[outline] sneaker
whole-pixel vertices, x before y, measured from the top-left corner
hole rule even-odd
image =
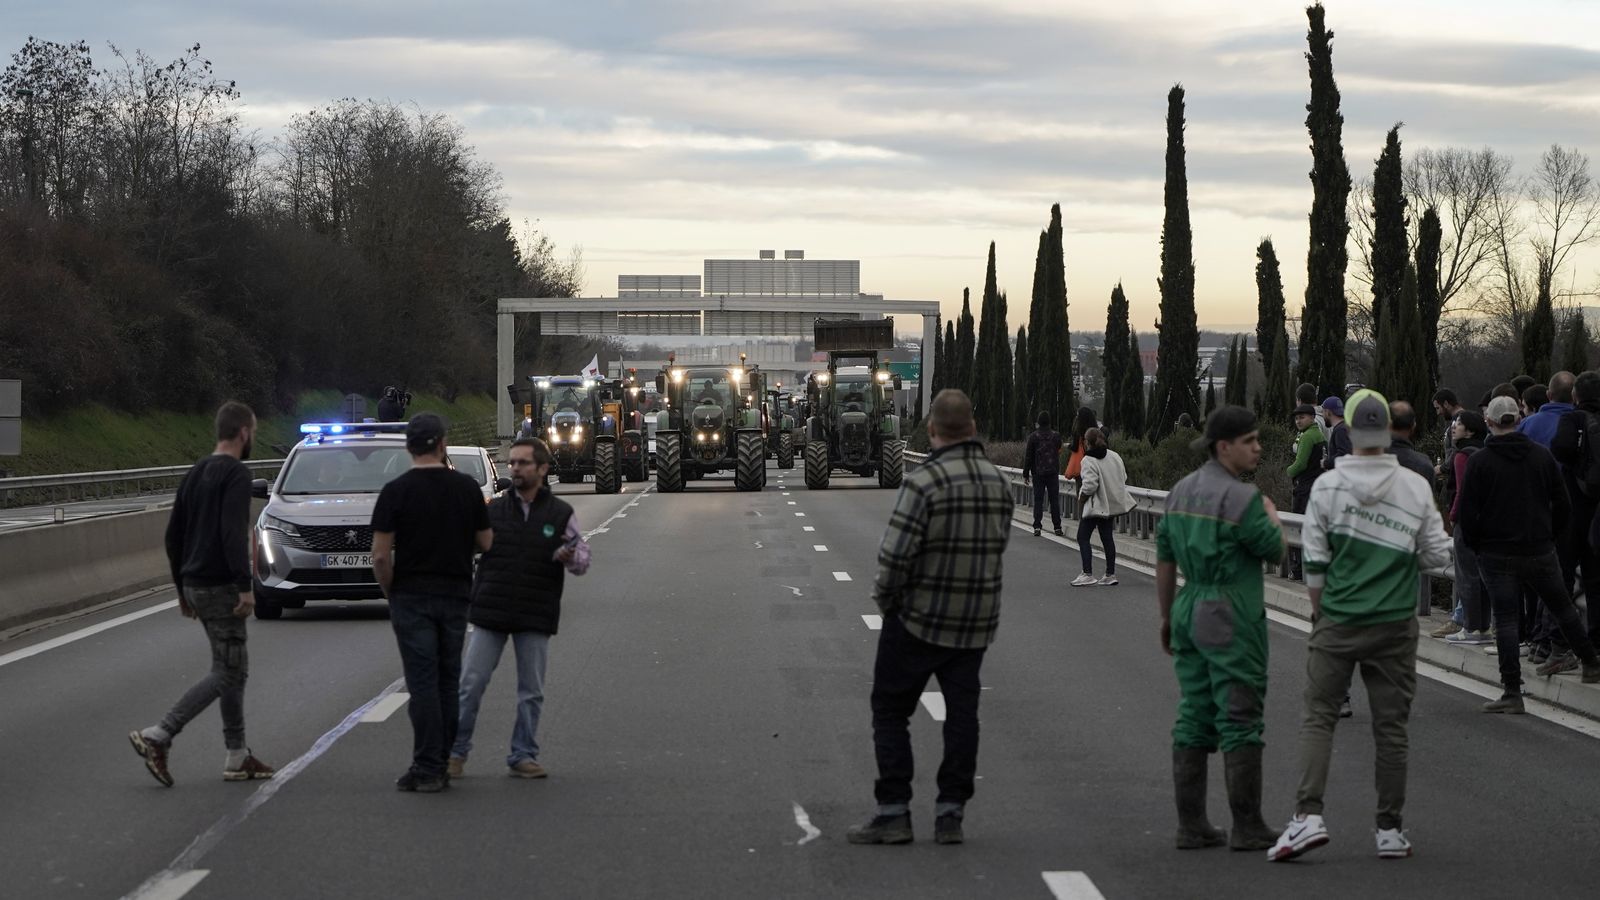
[[[421,775],[414,770],[409,770],[396,780],[396,789],[402,792],[433,793],[443,792],[447,785],[447,777],[433,777]]]
[[[1075,578],[1070,585],[1076,587],[1094,585],[1098,583],[1098,579],[1090,573],[1084,573]]]
[[[1339,718],[1349,718],[1353,717],[1353,708],[1350,699],[1346,695],[1341,704],[1339,710]]]
[[[509,767],[509,774],[514,777],[530,779],[539,779],[548,777],[548,771],[534,760],[523,760]]]
[[[1537,667],[1536,674],[1542,677],[1550,677],[1554,675],[1576,670],[1580,667],[1580,663],[1575,654],[1570,651],[1553,654],[1542,664]]]
[[[1539,644],[1532,647],[1527,654],[1529,661],[1537,665],[1547,662],[1553,655],[1551,646],[1548,644]]]
[[[1523,699],[1520,694],[1508,694],[1497,700],[1482,705],[1481,712],[1495,714],[1522,715],[1526,712]]]
[[[1097,584],[1101,586],[1114,586],[1119,583],[1115,574],[1109,574],[1098,580]]]
[[[1065,537],[1065,533],[1062,528],[1057,527],[1052,530],[1055,536],[1061,537]]]
[[[1268,861],[1283,861],[1291,859],[1329,843],[1330,837],[1321,815],[1307,814],[1297,814],[1292,818],[1278,838],[1277,842],[1268,852]]]
[[[952,813],[936,817],[935,830],[935,842],[939,844],[960,844],[964,842],[964,835],[962,829],[962,817]]]
[[[1453,645],[1468,645],[1475,646],[1492,644],[1494,639],[1487,630],[1476,631],[1461,629],[1445,638],[1445,643]]]
[[[447,762],[447,776],[453,778],[462,777],[464,771],[465,757],[459,757],[451,756]]]
[[[1042,535],[1042,529],[1036,525],[1032,530],[1033,536],[1037,537]]]
[[[910,812],[894,816],[876,815],[866,823],[851,827],[847,833],[847,842],[854,844],[907,844],[914,841]]]
[[[1385,859],[1409,858],[1412,854],[1412,848],[1409,841],[1400,829],[1379,829],[1376,833],[1376,843],[1379,857]]]
[[[129,740],[138,755],[144,759],[145,766],[152,776],[163,785],[169,787],[174,786],[174,779],[168,770],[167,759],[170,743],[159,743],[145,738],[139,730],[129,732]]]
[[[1430,632],[1430,636],[1434,638],[1446,638],[1454,634],[1460,633],[1464,630],[1461,625],[1453,621],[1447,621],[1446,623]]]
[[[262,762],[247,749],[247,755],[237,770],[225,768],[223,772],[224,781],[244,781],[270,779],[276,774],[276,769]]]

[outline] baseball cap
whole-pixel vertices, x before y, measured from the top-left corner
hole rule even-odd
[[[414,454],[431,452],[444,440],[446,432],[446,424],[441,417],[434,413],[422,412],[412,417],[408,422],[405,432],[407,450]]]
[[[1380,394],[1370,389],[1362,389],[1353,394],[1348,405],[1349,414],[1346,419],[1349,428],[1352,447],[1358,449],[1371,449],[1388,447],[1392,440],[1390,432],[1390,418],[1388,401]]]
[[[1520,412],[1519,405],[1515,399],[1503,396],[1498,396],[1491,399],[1486,410],[1485,418],[1489,424],[1498,424],[1502,427],[1514,425]]]
[[[1344,417],[1344,405],[1338,396],[1330,396],[1321,403],[1321,408],[1341,417]]]
[[[1236,439],[1257,430],[1258,426],[1255,413],[1247,408],[1231,405],[1225,405],[1213,411],[1205,420],[1203,435],[1190,443],[1191,448],[1199,450],[1209,450],[1216,441]]]

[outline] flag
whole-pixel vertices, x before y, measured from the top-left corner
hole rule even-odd
[[[591,360],[589,364],[584,367],[582,374],[586,377],[596,377],[600,376],[600,365],[597,354]]]

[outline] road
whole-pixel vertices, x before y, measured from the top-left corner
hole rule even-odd
[[[540,739],[550,779],[530,782],[504,776],[514,677],[504,662],[487,696],[468,773],[443,795],[398,794],[391,784],[409,762],[409,726],[398,700],[380,701],[362,722],[354,715],[391,690],[401,670],[381,603],[319,606],[250,625],[249,741],[258,755],[293,772],[259,785],[221,782],[221,731],[214,707],[177,739],[172,759],[176,788],[159,787],[126,744],[126,731],[152,722],[210,662],[202,635],[160,596],[0,643],[0,883],[7,898],[121,898],[165,872],[150,896],[202,898],[367,897],[1052,897],[1044,873],[1081,872],[1105,898],[1345,896],[1534,896],[1585,889],[1600,861],[1600,742],[1542,719],[1484,717],[1476,695],[1424,678],[1414,710],[1408,829],[1418,854],[1408,861],[1379,862],[1372,847],[1369,720],[1358,688],[1356,717],[1339,730],[1327,813],[1334,843],[1299,863],[1271,866],[1258,853],[1172,851],[1169,734],[1176,693],[1167,658],[1157,649],[1152,580],[1124,566],[1119,587],[1070,589],[1076,552],[1018,529],[1007,555],[1002,633],[985,661],[978,794],[969,808],[965,846],[937,846],[930,840],[938,735],[932,700],[916,714],[918,842],[908,847],[852,847],[843,832],[871,811],[873,767],[867,699],[874,646],[869,593],[877,544],[893,493],[845,476],[824,492],[806,492],[799,472],[773,473],[766,491],[741,495],[723,478],[692,482],[684,495],[660,495],[640,484],[610,498],[559,485],[593,535],[594,569],[570,583],[552,653]],[[1291,812],[1304,641],[1300,630],[1272,625],[1266,815],[1276,824]],[[1213,765],[1212,818],[1227,820],[1219,766]],[[59,645],[51,643],[152,608],[153,612]]]

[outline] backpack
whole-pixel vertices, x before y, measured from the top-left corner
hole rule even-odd
[[[1581,492],[1588,500],[1600,499],[1600,415],[1584,410],[1579,411],[1583,413],[1582,428],[1579,435],[1579,461],[1577,474],[1577,482]]]

